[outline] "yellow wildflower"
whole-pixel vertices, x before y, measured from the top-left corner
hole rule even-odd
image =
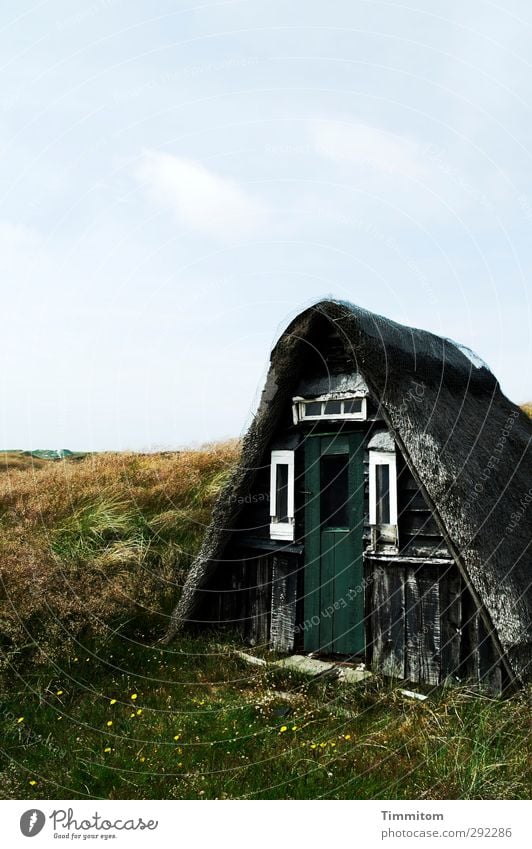
[[[292,727],[292,731],[295,731],[299,728],[297,727],[299,726],[295,725],[293,726]]]
[[[18,724],[22,723],[24,720],[24,716],[22,716],[18,718],[17,721]]]
[[[137,715],[141,715],[142,713],[142,709],[138,709],[136,712]]]
[[[111,706],[112,705],[116,704],[117,699],[111,699],[110,702]]]
[[[105,747],[104,752],[107,753],[111,752],[111,747]]]
[[[139,759],[141,763],[145,762],[145,757],[143,756],[142,755]]]
[[[113,725],[113,721],[112,720],[108,720],[110,721],[107,721],[107,726],[109,727]]]
[[[325,744],[327,743],[323,742],[321,744],[320,742],[320,747],[323,748],[327,745]]]
[[[286,725],[282,725],[280,729],[280,733],[283,733],[287,731],[288,729]]]
[[[344,739],[347,740],[351,739],[351,735],[349,734],[345,735],[344,734]]]
[[[180,735],[178,734],[176,735],[175,735],[173,739],[176,741],[178,741],[180,739]]]
[[[311,749],[315,749],[317,748],[317,744],[316,743],[312,743],[310,747]]]
[[[29,783],[31,786],[35,786],[37,784],[36,780],[30,780]]]
[[[137,698],[137,694],[135,693],[131,695],[131,699],[134,700],[138,699]]]
[[[63,690],[58,690],[56,694],[58,696],[64,695],[63,694]]]

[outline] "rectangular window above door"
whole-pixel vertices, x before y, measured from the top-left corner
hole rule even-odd
[[[273,450],[271,454],[270,485],[270,539],[294,541],[294,464],[295,452],[290,450]]]
[[[344,393],[336,395],[324,395],[313,399],[298,397],[292,398],[293,418],[294,424],[310,421],[331,420],[341,420],[362,421],[367,419],[367,399],[365,395]]]

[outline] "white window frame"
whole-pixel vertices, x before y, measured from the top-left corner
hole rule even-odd
[[[306,398],[298,396],[292,399],[293,405],[293,420],[296,425],[305,421],[339,420],[364,421],[367,419],[367,396],[360,392],[356,393],[335,393],[319,396],[312,398]],[[344,413],[344,401],[361,400],[361,408],[359,412]],[[337,401],[341,402],[341,412],[334,414],[325,414],[325,404],[330,401]],[[321,403],[321,413],[317,415],[306,415],[306,405],[309,403]]]
[[[398,521],[397,500],[397,470],[396,455],[395,451],[382,451],[369,449],[369,522],[371,526],[377,526],[377,500],[376,467],[379,465],[389,465],[389,470],[390,521],[389,526],[397,526]]]
[[[271,455],[270,480],[270,539],[294,541],[295,520],[294,522],[295,504],[295,452],[291,450],[272,450]],[[288,465],[287,500],[287,522],[276,522],[277,478],[277,465]]]

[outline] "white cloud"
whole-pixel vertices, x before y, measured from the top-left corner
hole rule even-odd
[[[322,120],[311,125],[311,133],[317,152],[325,158],[342,163],[349,163],[359,166],[370,166],[380,171],[409,178],[420,179],[424,177],[426,170],[420,160],[423,148],[416,142],[402,136],[388,133],[378,128],[362,124],[355,125],[329,120]]]
[[[261,202],[249,194],[235,181],[212,172],[196,161],[164,153],[148,152],[143,155],[136,174],[152,200],[173,210],[181,224],[200,234],[223,240],[246,237],[260,231],[266,222],[267,214]]]

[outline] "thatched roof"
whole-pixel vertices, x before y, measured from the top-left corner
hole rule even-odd
[[[481,603],[515,677],[526,680],[530,649],[532,600],[530,590],[530,520],[532,516],[531,446],[532,424],[525,414],[504,396],[493,373],[470,352],[455,343],[422,330],[409,328],[347,303],[327,300],[308,308],[293,320],[272,351],[270,368],[257,414],[244,440],[241,462],[216,506],[202,548],[191,569],[171,621],[169,636],[194,615],[197,590],[206,584],[216,561],[221,559],[239,511],[238,495],[248,492],[280,417],[289,403],[310,343],[318,345],[332,322],[344,344],[347,358],[366,382],[434,513],[444,536],[475,597]]]

